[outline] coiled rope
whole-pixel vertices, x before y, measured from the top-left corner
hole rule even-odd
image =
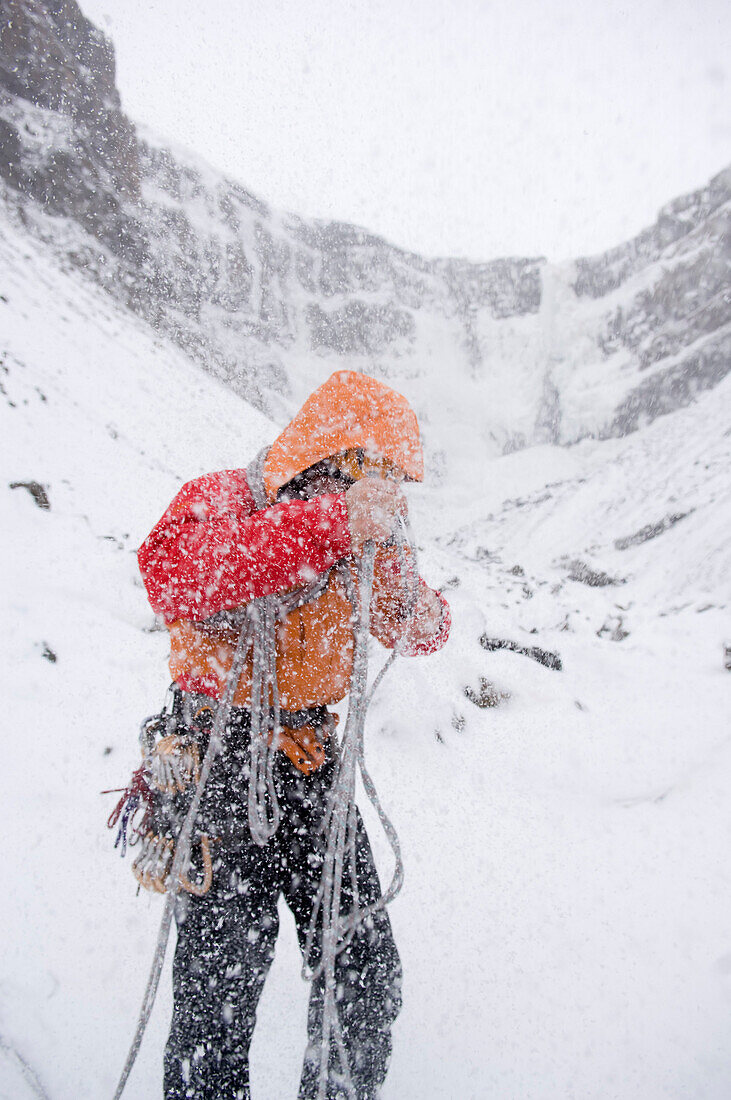
[[[368,645],[375,544],[366,542],[358,567],[358,592],[354,587],[348,566],[341,570],[356,621],[353,673],[347,718],[336,775],[322,827],[327,836],[322,873],[306,941],[302,976],[311,981],[324,977],[325,989],[317,1100],[325,1100],[331,1047],[335,1043],[343,1085],[352,1099],[356,1096],[336,1010],[335,959],[350,942],[357,928],[369,915],[389,904],[403,886],[404,871],[398,835],[383,809],[366,766],[363,741],[365,717],[371,698],[399,652],[396,646],[367,694]],[[217,755],[223,750],[223,738],[248,652],[252,648],[250,767],[248,795],[248,821],[253,840],[263,847],[279,828],[280,812],[274,781],[274,763],[280,735],[280,705],[276,672],[276,623],[297,608],[321,595],[329,581],[329,571],[309,585],[285,594],[260,597],[249,602],[245,608],[215,616],[240,627],[236,648],[218,705],[195,792],[177,839],[155,951],[135,1032],[113,1099],[120,1100],[137,1056],[153,1007],[164,961],[177,895],[190,862],[191,839],[204,790]],[[355,785],[358,769],[368,798],[374,807],[394,855],[395,867],[390,887],[377,901],[360,908],[356,871],[356,821]],[[393,537],[400,551],[402,580],[412,579],[408,615],[414,614],[418,582],[415,551],[406,518],[401,516]],[[268,506],[262,474],[268,448],[263,448],[246,472],[257,509]],[[349,915],[341,915],[342,890],[346,851],[348,860],[353,907]],[[314,968],[310,964],[321,913],[320,961]]]
[[[251,642],[251,625],[248,617],[241,629],[232,663],[215,716],[211,733],[196,789],[179,834],[168,882],[163,913],[150,972],[133,1040],[114,1095],[114,1100],[119,1100],[137,1056],[154,1003],[166,951],[176,898],[180,888],[181,874],[185,873],[190,859],[190,843],[203,792],[215,759],[222,749],[224,732],[229,718],[234,696]]]
[[[317,1100],[326,1100],[333,1044],[339,1067],[338,1082],[352,1100],[357,1100],[337,1009],[335,972],[337,956],[349,945],[358,927],[370,916],[390,903],[403,886],[404,870],[398,834],[383,808],[365,763],[364,730],[366,713],[374,693],[399,653],[398,643],[367,692],[371,600],[375,555],[375,543],[369,542],[364,546],[358,570],[359,592],[350,596],[356,620],[354,661],[347,720],[341,744],[335,780],[330,791],[323,829],[326,834],[325,852],[320,882],[307,934],[304,952],[303,977],[312,981],[322,979],[324,986],[322,1032],[320,1037]],[[361,907],[356,869],[357,815],[355,791],[358,771],[368,798],[375,809],[394,856],[395,866],[390,886],[376,901]],[[402,579],[410,580],[407,613],[409,619],[413,616],[418,592],[418,573],[414,548],[406,518],[401,516],[394,537],[400,552]],[[352,907],[349,913],[342,913],[343,880],[347,864]],[[320,929],[319,963],[311,965],[319,925]]]

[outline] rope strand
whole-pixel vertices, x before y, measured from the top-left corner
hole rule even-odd
[[[364,730],[366,713],[375,692],[395,660],[403,643],[397,645],[367,691],[368,646],[375,553],[374,543],[366,542],[358,568],[358,592],[349,592],[356,620],[354,660],[347,720],[340,748],[340,756],[323,823],[326,840],[322,872],[304,948],[303,976],[310,981],[323,980],[323,1015],[319,1056],[317,1100],[326,1100],[329,1075],[335,1071],[330,1065],[333,1040],[338,1064],[338,1082],[351,1100],[357,1100],[337,1010],[335,969],[337,957],[350,943],[358,927],[370,916],[390,903],[403,886],[404,865],[397,831],[386,814],[365,763]],[[356,862],[357,824],[355,793],[357,771],[361,778],[366,795],[375,810],[396,861],[389,888],[373,903],[360,907]],[[401,558],[401,575],[407,587],[407,622],[413,618],[417,600],[419,579],[415,551],[406,517],[400,517],[394,536]],[[342,890],[346,852],[353,905],[349,914],[342,914]],[[320,959],[313,966],[313,953],[318,929],[320,925]]]
[[[201,799],[215,758],[221,750],[224,732],[250,643],[250,627],[248,619],[242,627],[223,693],[216,711],[213,726],[196,789],[178,838],[175,854],[169,876],[164,908],[152,963],[134,1037],[114,1095],[114,1100],[120,1099],[137,1056],[154,1004],[167,946],[176,898],[180,887],[181,872],[185,872],[190,861],[190,842]]]
[[[361,922],[394,899],[403,884],[404,870],[398,834],[386,815],[365,764],[364,743],[365,716],[372,697],[400,650],[398,643],[368,692],[368,646],[375,552],[374,542],[365,542],[359,566],[356,593],[347,566],[342,571],[356,622],[353,673],[347,719],[334,781],[323,822],[326,841],[323,867],[303,954],[303,976],[313,981],[323,977],[324,999],[317,1100],[326,1100],[333,1040],[339,1068],[336,1078],[351,1100],[357,1100],[337,1010],[335,971],[336,957],[348,946]],[[254,843],[264,846],[279,828],[280,812],[274,778],[274,761],[279,742],[281,718],[276,665],[276,622],[324,592],[330,578],[329,571],[307,586],[281,596],[266,596],[252,601],[238,613],[222,613],[240,628],[237,644],[219,703],[195,791],[177,839],[155,951],[133,1040],[113,1100],[120,1099],[134,1064],[155,1001],[179,888],[189,867],[191,842],[202,796],[215,760],[223,748],[223,738],[247,654],[252,648],[251,724],[248,811],[249,826]],[[356,871],[357,815],[355,799],[356,776],[358,772],[394,854],[395,868],[390,886],[379,899],[361,909]],[[416,557],[406,517],[400,517],[394,536],[401,555],[401,580],[412,581],[407,607],[407,619],[413,615],[418,593]],[[267,450],[262,451],[246,473],[258,508],[267,507],[261,474]],[[342,891],[346,863],[353,902],[350,914],[342,915]],[[318,965],[312,966],[316,929],[321,922],[321,951]]]

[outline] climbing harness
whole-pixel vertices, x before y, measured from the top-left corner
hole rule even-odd
[[[135,840],[143,845],[133,868],[140,884],[165,894],[165,903],[153,960],[133,1040],[113,1099],[120,1099],[137,1055],[157,992],[177,896],[181,888],[200,896],[206,892],[212,881],[211,839],[205,833],[199,838],[204,879],[200,883],[190,882],[191,843],[202,796],[216,757],[220,754],[239,681],[250,650],[252,663],[248,819],[252,839],[263,847],[276,832],[281,817],[274,781],[275,754],[281,747],[305,775],[325,757],[321,745],[284,723],[276,676],[276,624],[298,608],[322,595],[330,580],[331,570],[294,591],[252,599],[245,607],[211,616],[207,624],[237,629],[239,637],[216,711],[202,764],[194,740],[169,731],[143,726],[142,740],[145,759],[109,820],[120,820],[123,851],[130,822]],[[368,643],[375,544],[365,543],[358,569],[357,590],[346,562],[332,567],[341,574],[356,621],[353,672],[347,718],[337,769],[322,828],[325,837],[323,869],[304,950],[303,976],[310,980],[324,979],[324,1004],[317,1100],[325,1100],[331,1048],[336,1048],[342,1082],[350,1097],[355,1096],[337,1012],[335,962],[363,921],[394,898],[403,884],[403,865],[398,837],[384,811],[365,765],[363,741],[366,711],[373,694],[399,651],[398,643],[368,692]],[[358,771],[394,854],[395,868],[390,886],[376,902],[360,907],[356,874],[356,823],[355,784]],[[151,832],[151,785],[172,795],[196,784],[176,839]],[[409,584],[408,616],[414,613],[418,581],[415,552],[406,519],[401,516],[393,538],[400,552],[402,581]],[[268,506],[262,476],[268,448],[263,449],[247,470],[247,478],[258,511]],[[347,858],[353,907],[349,914],[341,914],[343,877]],[[318,925],[320,929],[319,962],[311,966]],[[139,825],[133,825],[141,806],[145,808]]]

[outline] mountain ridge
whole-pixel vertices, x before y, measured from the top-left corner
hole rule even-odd
[[[407,390],[422,416],[436,391],[445,397],[445,416],[462,421],[478,442],[461,457],[465,469],[483,454],[498,454],[541,443],[621,436],[692,401],[696,392],[716,386],[731,366],[731,295],[729,291],[731,168],[722,170],[704,187],[666,203],[653,226],[607,252],[557,265],[538,257],[503,257],[484,262],[417,256],[360,227],[284,214],[193,156],[171,152],[149,134],[140,135],[123,113],[116,85],[113,46],[71,0],[1,0],[8,18],[0,36],[0,200],[25,229],[44,240],[64,262],[78,268],[262,411],[283,420],[326,373],[341,366],[365,370]],[[486,386],[496,394],[495,410],[488,423],[470,417],[476,391]],[[436,425],[430,443],[443,463],[445,434]],[[596,407],[585,398],[599,383],[605,392]]]

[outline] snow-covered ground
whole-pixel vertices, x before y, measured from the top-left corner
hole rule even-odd
[[[404,845],[407,885],[390,910],[405,967],[405,998],[383,1100],[725,1100],[731,1093],[731,868],[728,840],[731,828],[731,673],[723,671],[722,641],[730,637],[731,379],[687,409],[659,419],[627,439],[531,449],[460,469],[460,477],[411,490],[423,574],[449,593],[455,626],[448,648],[432,658],[398,663],[374,703],[366,736],[370,765]],[[134,551],[182,481],[203,471],[242,465],[279,429],[75,273],[61,271],[42,246],[0,220],[0,404],[4,444],[1,486],[6,611],[0,646],[6,735],[0,825],[5,854],[0,987],[0,1098],[78,1100],[111,1096],[132,1035],[159,922],[161,899],[141,894],[103,824],[116,798],[99,792],[124,785],[136,763],[139,719],[159,708],[167,684],[166,635],[155,628],[137,573]],[[301,980],[292,920],[284,916],[278,954],[264,994],[251,1056],[255,1100],[293,1100],[304,1046],[307,988]],[[171,1007],[168,969],[126,1096],[139,1100],[161,1095],[161,1058]],[[561,654],[560,672],[516,652],[483,648],[483,635]],[[429,415],[436,436],[461,448],[460,425],[436,399]],[[51,508],[40,508],[29,489],[11,483],[43,484]],[[388,852],[373,824],[374,845],[388,876]],[[485,421],[496,417],[494,394],[485,394]],[[502,697],[498,707],[478,707],[491,693]]]

